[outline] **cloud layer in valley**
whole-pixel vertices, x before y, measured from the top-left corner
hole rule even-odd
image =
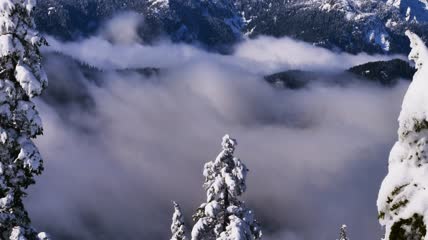
[[[38,103],[45,126],[45,134],[37,142],[45,158],[46,172],[31,189],[27,202],[36,227],[51,233],[56,239],[168,239],[172,199],[181,203],[189,225],[192,213],[204,199],[202,168],[204,163],[214,159],[220,150],[220,140],[223,134],[229,133],[238,140],[239,145],[236,154],[249,166],[248,189],[245,198],[249,206],[254,208],[268,240],[320,240],[335,239],[341,224],[348,223],[350,236],[355,239],[373,239],[381,236],[375,205],[379,186],[386,172],[388,151],[396,138],[396,120],[407,84],[401,81],[396,87],[388,88],[349,79],[349,85],[334,86],[312,83],[309,88],[297,91],[272,88],[262,79],[263,74],[294,68],[310,70],[335,71],[380,58],[376,56],[337,54],[289,39],[276,39],[265,37],[254,40],[248,40],[237,46],[233,55],[227,56],[207,52],[191,46],[161,42],[154,46],[141,45],[130,29],[125,29],[127,38],[113,41],[105,34],[114,30],[119,35],[121,21],[142,21],[137,17],[122,15],[97,36],[74,43],[62,43],[50,38],[52,48],[45,50],[46,68],[50,78],[51,87]],[[94,73],[79,66],[66,55],[105,70]],[[160,73],[143,74],[137,68],[160,67]],[[116,69],[134,69],[121,72]]]

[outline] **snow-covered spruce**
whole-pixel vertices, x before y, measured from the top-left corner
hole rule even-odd
[[[184,218],[179,205],[175,202],[173,202],[174,206],[174,215],[173,213],[171,228],[172,236],[171,240],[185,240],[187,239],[185,235],[186,233],[186,231],[184,223]]]
[[[196,223],[192,230],[192,240],[249,240],[260,239],[262,235],[260,228],[254,217],[253,211],[247,208],[244,203],[238,199],[246,191],[246,177],[248,170],[241,160],[233,156],[237,144],[236,140],[227,135],[223,137],[222,146],[223,149],[215,160],[205,164],[203,173],[205,177],[204,187],[207,193],[207,202],[202,204],[198,209],[193,218]]]
[[[380,222],[386,229],[385,236],[385,240],[421,240],[426,238],[428,219],[428,160],[427,156],[428,146],[428,49],[420,38],[412,32],[406,32],[406,35],[410,38],[412,50],[408,58],[416,63],[417,72],[404,98],[401,112],[399,118],[399,128],[398,132],[399,138],[393,147],[390,154],[388,174],[382,183],[377,202]]]
[[[31,102],[31,98],[39,95],[47,85],[47,77],[41,66],[41,56],[38,48],[47,42],[37,33],[31,14],[36,4],[36,0],[0,0],[0,239],[26,240],[41,239],[48,239],[45,233],[39,233],[31,226],[31,222],[21,199],[26,196],[25,189],[35,183],[34,176],[43,173],[43,161],[37,148],[31,139],[43,133],[42,123],[34,104]]]
[[[342,225],[340,229],[339,238],[338,240],[349,240],[348,236],[347,235],[347,230],[346,232],[347,227],[346,225]]]

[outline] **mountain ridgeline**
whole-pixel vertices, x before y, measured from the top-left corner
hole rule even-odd
[[[373,53],[409,53],[409,43],[404,34],[405,30],[409,29],[421,36],[424,40],[428,40],[428,9],[424,0],[381,0],[373,1],[351,0],[194,0],[79,0],[72,1],[66,0],[40,0],[38,9],[36,13],[36,22],[40,30],[46,33],[60,38],[64,40],[73,40],[82,36],[88,36],[95,33],[104,21],[119,13],[126,11],[134,11],[144,16],[144,21],[139,28],[139,32],[144,42],[149,44],[161,37],[167,36],[175,42],[197,43],[211,50],[227,50],[235,43],[247,37],[253,38],[262,35],[279,37],[288,36],[330,49],[344,51],[352,53],[364,52]]]
[[[382,61],[370,62],[355,66],[345,71],[332,73],[328,72],[319,72],[296,70],[290,70],[272,74],[264,77],[265,81],[278,88],[283,89],[288,89],[297,90],[307,88],[312,83],[317,83],[337,85],[346,85],[356,81],[371,82],[375,84],[379,84],[386,87],[393,87],[401,80],[411,81],[411,80],[417,70],[406,61],[399,59],[395,59],[388,61]]]

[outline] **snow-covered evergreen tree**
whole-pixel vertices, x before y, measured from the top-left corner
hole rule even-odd
[[[377,202],[380,222],[386,229],[385,236],[385,240],[419,240],[426,239],[428,215],[428,160],[427,156],[428,148],[428,50],[422,40],[416,35],[410,32],[405,33],[410,38],[412,50],[409,56],[410,60],[414,60],[417,70],[417,72],[405,96],[399,118],[399,128],[398,132],[399,138],[390,153],[388,174],[382,183]]]
[[[347,236],[347,230],[346,232],[347,227],[346,225],[342,225],[340,229],[339,238],[338,240],[349,240],[349,238]]]
[[[34,176],[43,173],[43,162],[38,150],[32,140],[43,131],[40,117],[31,98],[38,96],[47,85],[47,77],[41,66],[41,56],[38,48],[47,43],[37,32],[31,15],[37,0],[0,0],[0,239],[26,240],[39,239],[48,239],[45,233],[38,234],[32,226],[31,222],[22,200],[26,195],[25,191],[30,185],[35,183]]]
[[[175,202],[173,202],[174,206],[174,215],[173,213],[171,228],[172,236],[171,240],[185,240],[187,239],[185,235],[186,233],[186,231],[184,223],[184,218],[179,205]]]
[[[246,191],[246,177],[248,170],[241,160],[233,156],[237,144],[236,140],[227,135],[223,137],[222,146],[223,149],[215,160],[205,164],[203,174],[205,177],[204,187],[207,193],[207,202],[201,205],[193,217],[196,222],[192,230],[192,240],[249,240],[260,239],[262,234],[259,226],[254,217],[253,211],[247,208],[243,202],[238,199]]]

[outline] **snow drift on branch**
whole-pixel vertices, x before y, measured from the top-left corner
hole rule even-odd
[[[426,234],[426,228],[428,222],[427,207],[428,193],[426,181],[427,178],[428,160],[426,153],[428,149],[428,96],[427,92],[428,88],[428,50],[422,40],[415,33],[407,32],[406,35],[410,38],[412,50],[408,58],[414,61],[418,70],[404,98],[401,112],[399,118],[399,129],[398,131],[399,139],[395,144],[391,151],[389,159],[389,171],[381,186],[377,203],[378,207],[380,222],[386,228],[385,239],[423,239]]]

